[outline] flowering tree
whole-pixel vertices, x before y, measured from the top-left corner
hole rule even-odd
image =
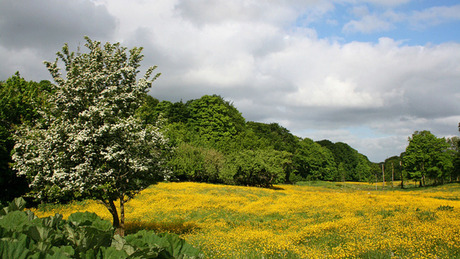
[[[113,217],[113,224],[119,234],[124,235],[124,203],[134,196],[142,189],[165,176],[164,158],[167,150],[167,142],[157,128],[152,126],[144,126],[134,116],[148,89],[159,74],[150,79],[155,67],[150,67],[143,78],[136,82],[139,64],[143,57],[141,48],[134,48],[128,51],[118,43],[114,44],[107,43],[103,45],[86,37],[88,53],[79,53],[69,52],[68,46],[64,45],[55,62],[44,62],[56,83],[55,94],[52,98],[53,108],[45,114],[43,120],[36,127],[24,126],[17,131],[17,141],[13,157],[18,174],[27,176],[31,186],[38,198],[56,197],[64,193],[98,199],[107,207]],[[62,75],[58,66],[59,59],[64,62],[66,74]],[[118,215],[115,203],[118,199],[120,203]]]

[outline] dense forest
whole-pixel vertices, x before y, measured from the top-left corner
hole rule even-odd
[[[459,177],[459,143],[458,138],[445,139],[436,137],[428,131],[415,132],[410,138],[407,151],[398,156],[391,157],[380,163],[371,163],[368,158],[345,143],[340,142],[334,143],[328,140],[314,141],[308,138],[301,138],[293,135],[285,128],[276,123],[266,123],[247,121],[232,103],[217,95],[205,95],[198,99],[177,102],[161,101],[145,94],[142,106],[136,110],[136,115],[144,125],[159,125],[173,150],[168,160],[168,181],[191,181],[269,187],[278,183],[292,183],[308,180],[343,181],[403,181],[416,180],[420,185],[437,184],[449,181],[457,181]],[[17,73],[7,80],[0,83],[0,139],[1,145],[0,160],[2,200],[8,200],[22,194],[28,189],[24,177],[17,177],[11,166],[11,153],[15,143],[13,133],[19,124],[33,124],[44,119],[43,111],[47,110],[49,95],[53,94],[50,82],[45,80],[40,82],[27,81]]]

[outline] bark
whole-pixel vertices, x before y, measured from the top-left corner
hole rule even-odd
[[[119,231],[120,236],[124,236],[125,232],[125,216],[124,203],[124,199],[122,196],[120,199],[120,218]]]
[[[123,220],[123,226],[121,223],[119,215],[118,217],[118,212],[115,205],[114,200],[110,200],[106,201],[103,201],[103,203],[107,208],[111,214],[112,216],[112,224],[115,229],[115,234],[119,234],[120,236],[124,236],[124,205],[123,208],[123,217],[122,222]]]

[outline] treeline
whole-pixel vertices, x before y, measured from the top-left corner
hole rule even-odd
[[[417,181],[421,186],[460,180],[460,162],[459,139],[455,137],[450,139],[438,138],[427,131],[416,132],[409,140],[407,151],[398,156],[391,157],[380,163],[372,163],[363,155],[345,143],[333,143],[328,140],[314,141],[308,138],[301,138],[292,134],[285,128],[276,123],[264,123],[247,121],[233,104],[216,95],[206,95],[198,99],[177,102],[161,101],[145,94],[143,105],[135,112],[144,125],[160,125],[174,150],[169,157],[169,181],[191,181],[268,187],[280,183],[292,183],[307,180],[346,181],[402,181],[402,184],[409,181]],[[26,179],[17,176],[12,169],[11,153],[15,143],[13,134],[17,126],[26,123],[32,125],[45,118],[49,96],[53,94],[51,82],[45,80],[40,82],[26,81],[17,73],[7,80],[0,82],[0,190],[1,200],[10,200],[28,191]]]
[[[193,181],[268,187],[278,183],[291,183],[303,180],[354,181],[369,181],[374,175],[371,171],[372,165],[366,157],[344,143],[333,143],[327,140],[316,142],[308,138],[303,139],[293,135],[285,128],[276,123],[265,123],[246,121],[233,104],[216,95],[206,95],[198,99],[181,102],[160,101],[146,94],[143,105],[137,110],[137,117],[146,125],[160,125],[173,148],[169,161],[170,174],[168,181]],[[0,187],[2,200],[9,200],[27,191],[27,180],[17,176],[12,169],[11,152],[15,144],[13,134],[17,126],[23,123],[32,125],[45,118],[43,111],[47,110],[49,96],[53,94],[50,82],[45,80],[40,82],[27,81],[17,73],[7,80],[0,82],[0,168],[1,172]]]
[[[375,175],[371,172],[372,164],[367,158],[345,143],[333,143],[327,140],[316,142],[308,138],[300,138],[292,134],[285,128],[276,123],[265,123],[246,121],[238,110],[231,103],[216,95],[205,95],[198,99],[176,102],[160,101],[150,96],[146,96],[145,103],[138,111],[138,116],[146,124],[162,124],[166,134],[175,148],[174,153],[170,161],[170,167],[173,173],[171,180],[208,182],[269,187],[277,183],[290,183],[305,180],[350,181],[368,181]]]

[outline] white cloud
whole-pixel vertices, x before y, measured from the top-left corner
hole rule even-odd
[[[349,80],[342,81],[342,80],[335,78],[331,76],[327,76],[324,80],[316,85],[310,85],[300,86],[296,92],[291,93],[286,96],[286,104],[308,107],[335,107],[339,108],[346,107],[361,108],[379,107],[383,105],[383,100],[380,99],[373,96],[369,93],[356,91],[356,84]]]
[[[414,28],[419,29],[427,27],[439,25],[439,24],[452,21],[460,21],[460,5],[455,5],[453,6],[442,6],[425,9],[421,11],[416,11],[411,14],[408,18],[409,22]]]
[[[371,33],[376,32],[387,31],[392,28],[392,24],[389,22],[374,15],[367,15],[362,18],[363,19],[357,20],[353,20],[349,22],[344,25],[342,31],[346,33],[353,33],[357,32],[364,33]]]
[[[129,46],[144,46],[144,67],[157,64],[162,75],[155,83],[151,92],[157,98],[175,101],[197,98],[205,94],[218,94],[233,102],[248,120],[279,123],[302,137],[345,142],[367,155],[374,161],[398,154],[406,144],[407,138],[413,131],[427,129],[440,136],[456,134],[460,108],[458,83],[460,79],[460,44],[445,44],[426,46],[407,46],[390,38],[382,38],[376,43],[357,42],[343,43],[318,38],[313,28],[293,28],[301,20],[308,25],[312,17],[318,17],[334,8],[333,1],[229,1],[207,1],[167,0],[147,1],[97,0],[95,5],[71,5],[79,14],[91,7],[102,14],[97,19],[104,18],[109,25],[97,39],[104,41],[119,41]],[[10,49],[11,45],[0,42],[0,57],[12,70],[1,69],[1,76],[5,79],[18,70],[29,80],[38,80],[49,77],[41,59],[53,60],[55,49],[38,44],[16,50]],[[404,19],[403,15],[388,11],[378,15],[361,8],[355,9],[356,21],[343,28],[351,33],[387,30]],[[90,25],[69,17],[68,26],[77,28],[76,34],[86,31]],[[376,1],[350,1],[360,6],[364,3],[399,5],[408,1]],[[75,46],[82,40],[83,35],[71,35],[66,41]],[[373,133],[365,137],[352,128],[357,126],[369,129]],[[36,9],[35,16],[46,15],[46,10]],[[433,18],[416,18],[420,21],[435,21]],[[14,9],[9,17],[23,13]],[[27,18],[19,16],[9,21]],[[62,36],[54,35],[50,41]],[[311,14],[310,18],[301,15]]]

